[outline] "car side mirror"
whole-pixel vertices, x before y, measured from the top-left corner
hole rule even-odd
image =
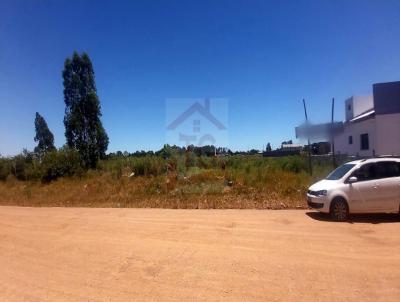
[[[353,183],[357,182],[358,180],[358,178],[354,176],[353,176],[348,179],[348,183],[352,184]]]

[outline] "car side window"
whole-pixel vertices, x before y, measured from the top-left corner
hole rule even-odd
[[[375,164],[374,164],[372,168],[373,170],[373,174],[375,175],[375,179],[379,179],[388,177],[387,174],[387,168],[385,164],[385,162],[379,162]]]
[[[400,166],[397,162],[385,161],[386,162],[381,162],[377,163],[377,172],[379,176],[379,178],[385,178],[396,177],[400,176]]]
[[[376,173],[375,169],[374,168],[375,164],[373,163],[367,163],[369,164],[365,164],[356,170],[352,175],[353,176],[357,177],[358,181],[365,181],[375,179],[376,177],[375,173]]]

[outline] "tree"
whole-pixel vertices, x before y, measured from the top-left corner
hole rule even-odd
[[[80,55],[74,51],[72,58],[65,59],[64,69],[62,74],[64,87],[64,99],[66,107],[64,120],[66,140],[69,147],[77,150],[81,156],[87,168],[92,168],[96,167],[98,160],[105,157],[105,153],[108,147],[109,140],[105,130],[100,119],[101,115],[101,108],[95,84],[94,72],[91,60],[86,53]]]
[[[258,152],[260,151],[256,149],[252,149],[248,151],[248,154],[253,155],[260,153]]]
[[[34,138],[35,142],[38,142],[38,145],[35,147],[34,152],[40,154],[38,155],[42,155],[50,151],[51,151],[55,150],[54,141],[54,137],[52,133],[49,129],[47,124],[44,118],[37,112],[36,111],[35,124],[35,128],[36,134]]]
[[[168,144],[164,144],[163,148],[161,149],[157,152],[162,158],[167,159],[171,157],[172,155],[172,149],[170,145]]]
[[[272,149],[270,143],[268,142],[266,147],[266,151],[268,152],[272,151]]]

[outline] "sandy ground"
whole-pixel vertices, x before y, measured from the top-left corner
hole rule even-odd
[[[0,301],[360,301],[400,301],[400,219],[396,216],[355,217],[352,223],[334,223],[315,213],[301,210],[269,211],[245,210],[183,210],[127,209],[49,208],[34,208],[0,207]]]

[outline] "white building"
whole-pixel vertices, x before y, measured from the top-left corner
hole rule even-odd
[[[315,125],[303,125],[296,128],[296,137],[304,138],[308,138],[312,140],[319,139],[327,139],[331,141],[334,136],[335,153],[366,157],[384,155],[395,155],[400,156],[400,81],[396,82],[373,84],[373,94],[366,96],[353,96],[345,101],[345,122],[336,122],[332,127],[331,123]],[[334,135],[330,135],[333,131]]]
[[[383,155],[400,155],[400,82],[393,82],[389,83],[373,84],[373,95],[352,97],[345,101],[345,118],[343,131],[335,135],[334,139],[335,147],[335,153],[363,156],[361,157]]]
[[[374,156],[375,145],[376,127],[374,106],[373,95],[369,95],[367,96],[353,96],[345,101],[345,115],[346,119],[344,122],[343,132],[339,133],[334,137],[335,147],[335,153],[339,153],[351,155],[368,156]]]
[[[281,146],[281,150],[288,151],[301,151],[303,147],[302,144],[295,144],[291,143],[293,144],[282,144]]]

